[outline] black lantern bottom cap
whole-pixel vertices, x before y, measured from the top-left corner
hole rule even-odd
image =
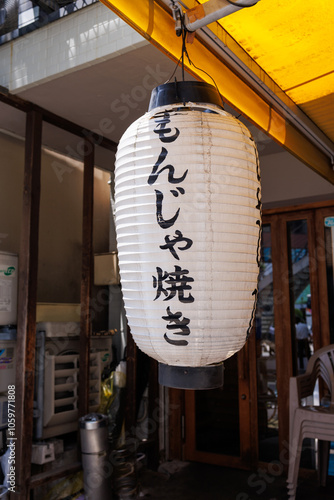
[[[159,383],[164,386],[181,389],[202,390],[218,388],[223,386],[224,378],[224,367],[223,362],[217,364],[200,367],[189,367],[168,365],[159,363]]]

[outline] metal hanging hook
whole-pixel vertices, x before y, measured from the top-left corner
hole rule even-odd
[[[170,2],[170,6],[172,10],[173,17],[175,21],[175,30],[177,37],[181,36],[182,32],[182,28],[184,15],[181,7],[179,3],[174,1]]]

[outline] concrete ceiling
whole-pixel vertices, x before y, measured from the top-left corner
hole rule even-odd
[[[117,143],[124,132],[132,122],[147,111],[151,89],[169,79],[174,72],[175,64],[151,44],[142,47],[112,59],[98,63],[83,69],[78,69],[48,81],[42,82],[37,85],[18,93],[19,97],[34,103],[89,130],[96,131]],[[80,159],[82,149],[82,139],[51,125],[45,123],[43,130],[43,144],[52,149]],[[25,136],[25,113],[0,102],[0,129],[7,131],[21,137]],[[283,149],[261,132],[240,117],[251,130],[259,149],[260,156],[283,151]],[[101,147],[96,147],[96,165],[105,169],[113,168],[113,153]],[[181,81],[181,70],[177,69],[175,76]],[[226,106],[226,110],[237,116],[237,112]]]

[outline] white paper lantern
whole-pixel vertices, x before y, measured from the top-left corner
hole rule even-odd
[[[213,87],[201,82],[182,82],[177,85],[175,98],[162,97],[162,101],[181,101],[153,108],[130,126],[121,139],[117,152],[115,178],[116,228],[122,289],[127,317],[134,340],[140,349],[163,364],[182,367],[201,367],[218,363],[228,358],[243,347],[253,320],[257,288],[261,215],[259,165],[255,144],[248,129],[238,120],[223,110],[217,103],[217,97],[204,99],[216,102],[184,102],[177,96],[183,93],[182,84],[194,89],[205,89],[211,95],[218,94]],[[156,92],[167,87],[174,92],[175,84],[167,84],[157,88]],[[161,99],[154,97],[153,105]]]

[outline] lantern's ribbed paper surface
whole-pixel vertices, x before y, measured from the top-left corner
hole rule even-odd
[[[115,189],[117,241],[122,288],[127,316],[132,335],[139,348],[155,359],[166,364],[185,366],[202,366],[222,361],[232,355],[244,345],[254,312],[257,284],[261,208],[260,199],[260,182],[256,148],[248,130],[242,123],[216,106],[210,105],[204,107],[214,112],[205,112],[198,106],[189,103],[185,106],[173,105],[154,109],[132,124],[121,139],[116,157]]]

